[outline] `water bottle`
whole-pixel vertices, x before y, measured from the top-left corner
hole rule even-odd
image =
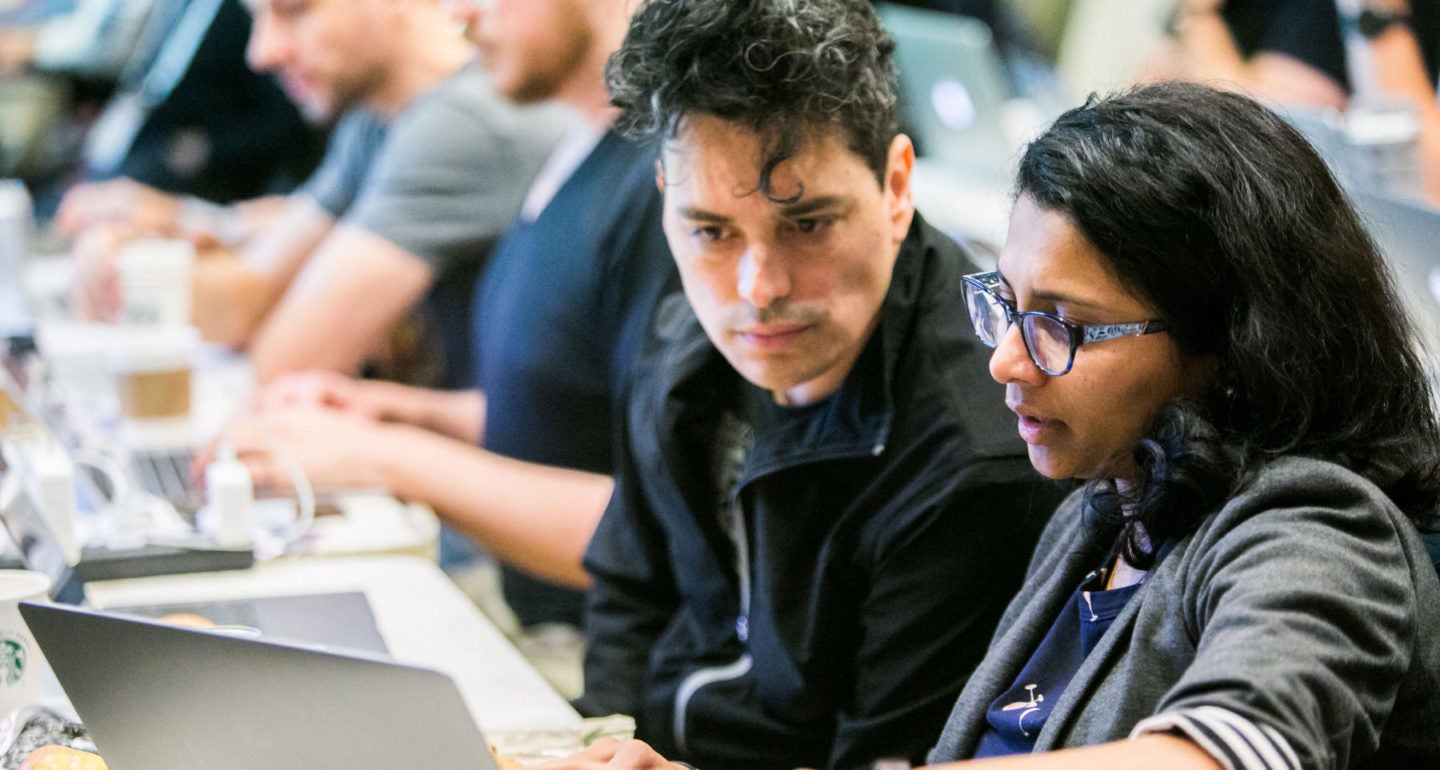
[[[30,334],[34,327],[24,283],[24,265],[29,253],[34,226],[34,216],[31,198],[24,184],[17,180],[0,180],[0,335],[7,337]]]

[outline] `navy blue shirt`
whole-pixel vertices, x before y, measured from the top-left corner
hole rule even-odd
[[[661,226],[662,203],[655,176],[656,148],[607,132],[534,221],[519,221],[500,239],[474,295],[473,324],[477,385],[486,395],[486,411],[483,449],[524,461],[610,475],[613,471],[613,421],[628,368],[658,298],[678,288],[678,279]],[[583,613],[582,594],[544,585],[510,569],[505,572],[505,595],[523,624],[553,621],[580,623]]]
[[[1107,575],[1101,571],[1090,575],[1070,598],[1041,644],[1022,670],[1013,685],[993,701],[987,711],[988,728],[982,736],[974,757],[979,758],[1032,752],[1039,734],[1052,709],[1086,658],[1142,583],[1102,591]]]
[[[515,459],[605,474],[611,474],[614,407],[635,343],[660,295],[674,288],[675,270],[661,227],[661,198],[655,182],[655,147],[633,143],[612,132],[606,134],[533,222],[518,222],[503,236],[476,291],[473,313],[477,382],[487,401],[483,448]]]

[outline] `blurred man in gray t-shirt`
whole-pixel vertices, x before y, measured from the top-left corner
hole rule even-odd
[[[136,236],[157,232],[195,238],[206,248],[195,270],[195,322],[208,339],[248,349],[262,383],[290,370],[319,367],[351,372],[390,349],[396,323],[418,304],[445,334],[446,384],[466,386],[470,377],[468,348],[464,339],[469,292],[490,245],[514,217],[531,179],[569,121],[556,112],[514,108],[494,94],[439,0],[411,0],[395,12],[342,0],[316,0],[296,8],[271,0],[246,0],[256,18],[247,55],[253,68],[276,73],[289,95],[313,118],[341,117],[321,168],[298,193],[225,207],[172,197],[125,180],[77,188],[62,205],[56,225],[76,236],[77,271],[72,296],[81,315],[103,319],[119,312],[114,260],[120,246]]]

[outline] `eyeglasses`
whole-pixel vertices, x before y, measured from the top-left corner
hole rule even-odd
[[[1067,321],[1049,313],[1034,311],[1018,312],[1014,303],[999,296],[995,290],[1000,283],[999,272],[989,272],[963,276],[966,305],[977,335],[985,346],[995,349],[1012,324],[1019,323],[1023,342],[1031,360],[1039,369],[1054,377],[1070,372],[1076,351],[1081,345],[1123,337],[1146,335],[1166,331],[1165,321],[1158,320],[1130,323],[1082,326]]]

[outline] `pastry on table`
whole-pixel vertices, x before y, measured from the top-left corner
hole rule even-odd
[[[76,750],[56,745],[47,745],[39,748],[29,754],[21,764],[18,770],[107,770],[107,766],[101,757],[95,754]]]

